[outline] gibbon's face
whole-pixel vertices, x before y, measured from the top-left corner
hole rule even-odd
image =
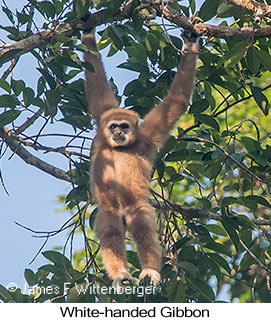
[[[127,120],[112,120],[106,125],[105,134],[107,141],[111,147],[126,147],[131,145],[135,142],[136,136],[136,130],[134,126]]]

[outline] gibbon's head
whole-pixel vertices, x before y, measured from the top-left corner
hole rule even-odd
[[[100,124],[100,129],[105,139],[109,146],[114,148],[119,147],[127,147],[131,145],[135,142],[137,135],[138,124],[139,116],[136,112],[130,110],[118,109],[112,109],[103,113],[101,117]]]

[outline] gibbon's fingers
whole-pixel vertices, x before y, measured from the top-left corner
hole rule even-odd
[[[150,277],[150,284],[156,286],[160,283],[161,277],[159,272],[151,268],[146,268],[142,270],[139,276],[140,281],[143,281],[146,277]]]
[[[116,289],[117,292],[121,292],[122,290],[122,285],[123,281],[127,281],[132,282],[132,275],[127,271],[122,271],[121,273],[117,275],[115,279],[113,280],[112,287]]]
[[[195,33],[191,31],[185,30],[182,33],[182,37],[185,43],[198,43],[200,37]],[[193,25],[195,25],[199,23],[203,23],[203,20],[201,18],[194,16],[187,20]]]

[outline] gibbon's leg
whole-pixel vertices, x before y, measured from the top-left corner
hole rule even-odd
[[[126,262],[126,256],[124,239],[125,237],[125,227],[122,218],[118,215],[107,211],[101,210],[97,215],[95,223],[95,230],[97,237],[100,241],[102,258],[104,265],[109,277],[113,280],[113,287],[118,288],[123,280],[132,280],[132,276],[130,274],[127,269]]]
[[[156,235],[156,217],[152,207],[146,203],[146,204],[137,208],[129,215],[125,218],[128,230],[132,235],[137,247],[140,258],[142,270],[138,279],[142,280],[149,275],[152,284],[155,285],[159,284],[161,278],[159,273],[161,264],[161,250],[158,239]]]

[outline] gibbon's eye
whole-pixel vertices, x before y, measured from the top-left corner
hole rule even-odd
[[[118,126],[118,125],[114,123],[110,125],[110,130],[113,130],[117,128]]]
[[[129,124],[127,123],[122,123],[121,125],[120,123],[120,128],[123,130],[129,129]]]

